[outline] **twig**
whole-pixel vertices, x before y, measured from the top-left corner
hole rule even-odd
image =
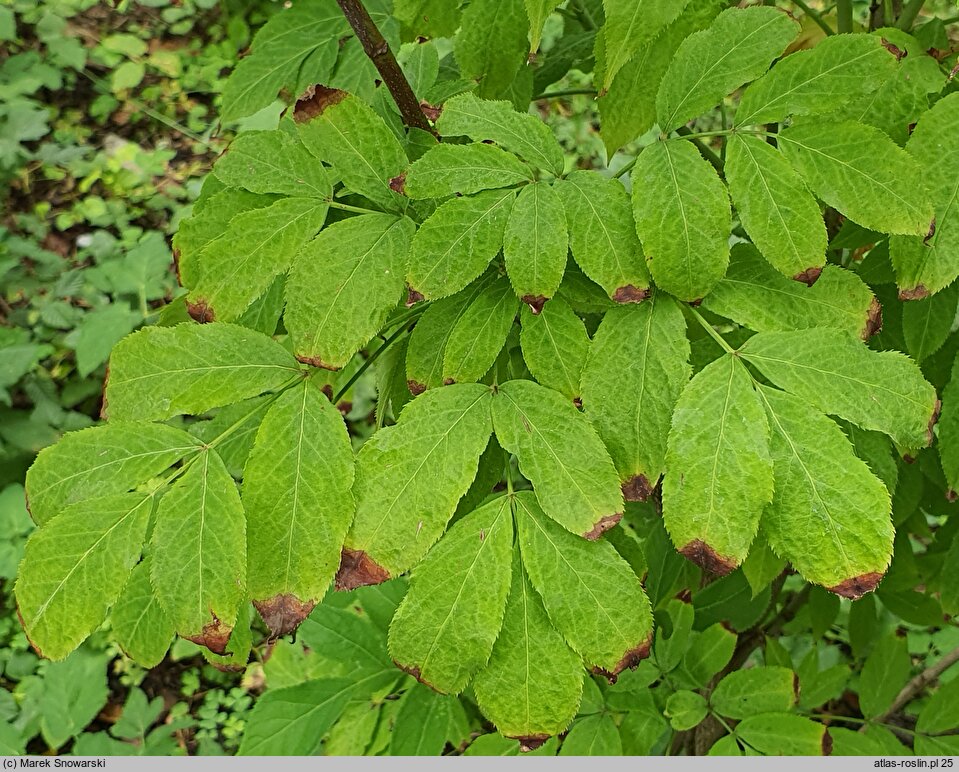
[[[946,654],[936,663],[926,669],[909,681],[897,696],[888,710],[874,720],[877,722],[884,722],[889,718],[894,715],[930,685],[936,681],[942,673],[959,660],[959,646]]]
[[[544,92],[533,97],[531,101],[538,101],[547,99],[578,95],[587,95],[596,96],[597,92],[592,88],[572,88],[570,89],[559,90],[552,92]]]
[[[412,89],[389,46],[360,0],[337,0],[339,6],[361,44],[366,54],[382,77],[396,104],[406,125],[436,134],[422,110]]]
[[[805,14],[811,18],[825,33],[827,35],[834,35],[835,31],[830,27],[826,23],[820,13],[808,5],[802,0],[792,0],[796,5],[803,10]]]

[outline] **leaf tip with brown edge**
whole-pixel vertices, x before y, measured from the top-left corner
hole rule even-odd
[[[898,296],[900,301],[921,300],[929,297],[932,293],[922,284],[917,284],[915,287],[907,289],[900,289]]]
[[[322,114],[326,109],[337,104],[342,101],[348,96],[347,92],[337,89],[327,87],[321,84],[316,84],[307,88],[297,100],[293,108],[293,119],[295,123],[305,123]]]
[[[298,354],[295,355],[296,360],[300,363],[330,371],[337,371],[341,368],[339,367],[331,365],[323,361],[322,358]]]
[[[873,296],[868,309],[865,324],[861,333],[861,340],[866,341],[881,330],[883,321],[882,312],[882,307],[878,299]]]
[[[811,287],[819,278],[822,272],[822,267],[813,266],[802,271],[793,276],[793,280],[803,283]]]
[[[730,558],[721,555],[713,548],[699,539],[694,539],[679,550],[680,554],[710,573],[722,577],[737,569],[738,563]]]
[[[192,636],[183,636],[185,639],[204,647],[221,656],[226,654],[226,648],[229,642],[233,628],[221,622],[216,615],[211,613],[212,621],[204,625],[200,633]]]
[[[436,686],[423,678],[420,667],[415,665],[405,665],[394,659],[393,662],[397,668],[413,677],[420,683],[439,694],[444,694]]]
[[[845,598],[852,600],[857,600],[866,594],[875,590],[885,574],[878,572],[869,572],[845,580],[836,585],[824,588],[828,591]]]
[[[406,177],[406,171],[389,180],[389,188],[399,195],[406,195],[405,189]]]
[[[508,738],[518,741],[521,753],[528,753],[536,750],[543,746],[550,738],[550,735],[540,733],[522,736],[512,736]]]
[[[425,300],[425,296],[420,292],[411,287],[407,287],[408,292],[405,304],[405,308],[411,308],[418,303]]]
[[[622,518],[622,513],[615,513],[600,518],[593,526],[590,530],[582,534],[583,538],[592,541],[599,539],[602,534],[614,527],[619,523]]]
[[[934,440],[934,428],[940,417],[942,404],[938,396],[935,400],[932,413],[926,429],[926,447],[930,446]]]
[[[638,303],[648,299],[651,295],[651,290],[648,288],[639,288],[632,284],[628,284],[616,289],[610,298],[615,302],[621,304]]]
[[[638,474],[625,481],[621,484],[621,488],[624,498],[628,502],[646,502],[653,494],[656,486],[651,484],[645,475]]]
[[[341,562],[335,578],[335,590],[340,591],[352,590],[362,586],[380,584],[391,579],[389,573],[370,558],[365,551],[343,547],[341,554]]]
[[[16,611],[17,617],[24,632],[24,634],[28,642],[40,658],[47,658],[46,656],[40,648],[31,637],[28,632],[26,624],[19,607],[19,602],[17,602]]]
[[[524,295],[520,300],[529,307],[533,315],[539,315],[548,299],[548,298],[543,295],[539,295],[535,296],[530,294],[531,295]]]
[[[277,638],[293,632],[303,620],[309,616],[316,604],[315,600],[302,601],[294,595],[289,593],[282,593],[264,600],[254,600],[253,604],[270,631],[272,638]]]
[[[611,685],[616,683],[618,677],[624,670],[636,668],[642,660],[647,658],[650,654],[653,638],[652,632],[646,639],[633,648],[626,651],[621,659],[615,664],[611,670],[599,666],[595,666],[590,669],[593,674],[605,677]]]
[[[213,310],[206,299],[199,299],[193,302],[187,301],[186,308],[188,315],[197,322],[201,324],[205,324],[215,321],[215,314]]]
[[[427,386],[413,379],[409,379],[407,382],[407,386],[410,392],[414,397],[423,393],[427,390]]]
[[[833,749],[833,739],[827,728],[825,726],[821,743],[822,756],[831,756]]]

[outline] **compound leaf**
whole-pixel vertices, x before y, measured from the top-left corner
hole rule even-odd
[[[414,162],[405,175],[404,193],[413,199],[442,198],[456,194],[466,195],[476,193],[482,190],[515,186],[532,180],[532,173],[529,167],[512,154],[492,145],[476,143],[466,145],[438,144]]]
[[[517,295],[534,308],[541,308],[543,303],[554,295],[562,280],[566,266],[568,247],[567,221],[562,201],[551,185],[545,182],[536,182],[523,188],[514,202],[504,234],[503,252],[509,279]]]

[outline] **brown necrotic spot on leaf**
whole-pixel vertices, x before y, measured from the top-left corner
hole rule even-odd
[[[188,640],[205,647],[217,654],[222,655],[226,654],[226,650],[233,628],[224,624],[211,612],[212,621],[206,624],[198,635],[190,636],[183,636]]]
[[[793,686],[794,698],[797,703],[800,696],[800,691],[801,687],[800,680],[798,674],[794,672],[793,675]]]
[[[293,632],[303,620],[307,618],[316,604],[315,600],[302,601],[292,594],[279,594],[269,599],[253,601],[254,606],[270,630],[273,637],[279,637]]]
[[[611,298],[616,302],[624,304],[629,303],[638,303],[650,297],[651,292],[648,288],[644,289],[628,284],[615,290]]]
[[[341,562],[335,578],[335,587],[337,591],[351,590],[361,586],[380,584],[390,579],[389,573],[375,562],[362,550],[355,550],[344,547],[341,554]]]
[[[882,307],[878,300],[874,297],[870,303],[865,324],[861,334],[862,340],[867,340],[882,329]]]
[[[867,593],[873,591],[877,586],[883,577],[883,573],[871,572],[847,579],[837,585],[826,588],[828,591],[852,600],[857,600]]]
[[[640,474],[632,477],[628,480],[622,483],[621,487],[625,501],[638,502],[645,502],[652,496],[655,486],[651,485],[645,475]]]
[[[401,195],[405,195],[405,188],[406,174],[405,172],[390,179],[389,184],[390,189]]]
[[[532,296],[534,295],[526,295],[521,298],[522,302],[526,304],[534,315],[539,315],[548,299],[542,295]]]
[[[445,378],[443,381],[443,386],[447,386],[455,384],[455,380],[451,378]]]
[[[406,308],[412,308],[415,304],[425,300],[425,296],[421,293],[411,287],[408,287],[408,295],[405,304]]]
[[[622,518],[622,513],[614,513],[614,514],[602,517],[596,523],[590,530],[581,535],[585,538],[592,541],[597,540],[603,533],[617,525]]]
[[[407,381],[407,385],[410,392],[413,396],[417,396],[421,394],[427,390],[427,387],[423,384],[416,381],[412,379]]]
[[[823,756],[830,756],[833,749],[833,740],[827,728],[825,729],[823,734],[821,746]]]
[[[924,238],[923,243],[926,244],[935,236],[936,230],[936,221],[934,217],[930,224],[927,234]]]
[[[898,297],[901,301],[917,300],[921,300],[929,297],[931,293],[929,291],[924,285],[919,284],[915,287],[910,289],[900,289]]]
[[[181,254],[180,249],[174,248],[172,252],[174,269],[178,284],[181,286],[183,285],[180,272],[180,258]]]
[[[424,100],[419,103],[421,109],[424,114],[430,121],[435,123],[439,118],[442,112],[442,107],[435,106]]]
[[[901,61],[908,53],[885,38],[881,38],[881,43],[885,49],[894,56],[896,57],[897,61]]]
[[[812,286],[818,279],[822,272],[822,267],[811,267],[797,274],[793,278],[794,280],[804,283],[808,286]]]
[[[959,494],[954,490],[950,489],[945,494],[946,498],[950,503],[954,502],[959,498]],[[28,509],[29,512],[29,506]]]
[[[518,740],[521,753],[528,753],[536,750],[543,746],[551,737],[545,734],[534,734],[532,735],[510,737],[508,738]]]
[[[627,669],[633,669],[638,666],[641,661],[649,656],[653,638],[652,633],[648,638],[633,648],[626,651],[624,655],[611,670],[596,666],[590,669],[592,673],[605,677],[611,685],[616,683],[618,675]]]
[[[327,108],[340,102],[348,96],[347,92],[337,89],[327,87],[319,84],[307,88],[294,105],[293,118],[296,123],[305,123],[323,113]]]
[[[216,318],[213,310],[205,299],[200,299],[194,302],[186,302],[187,313],[196,321],[202,324],[213,322]]]
[[[678,551],[682,555],[705,570],[718,576],[725,576],[737,567],[736,561],[720,555],[710,546],[701,540],[697,539],[690,542]]]
[[[298,362],[311,366],[321,368],[326,370],[335,371],[339,370],[340,368],[328,364],[318,357],[312,357],[310,356],[297,354],[295,357]]]
[[[415,679],[435,692],[439,694],[444,694],[439,690],[431,683],[423,678],[422,676],[420,667],[415,665],[405,665],[395,660],[393,660],[395,666],[404,672],[414,677]]]
[[[926,444],[927,446],[931,445],[934,439],[934,426],[938,421],[941,411],[941,401],[937,398],[934,404],[933,411],[927,426],[926,437]]]

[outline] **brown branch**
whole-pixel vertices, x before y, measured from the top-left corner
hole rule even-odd
[[[367,56],[373,63],[390,92],[401,114],[405,124],[434,134],[436,133],[423,111],[410,85],[395,58],[389,46],[360,0],[337,0],[339,6],[361,44]]]
[[[884,722],[897,713],[908,703],[915,698],[930,685],[936,681],[942,673],[959,660],[959,646],[946,654],[936,663],[923,671],[908,682],[899,693],[888,710],[876,719],[877,722]]]

